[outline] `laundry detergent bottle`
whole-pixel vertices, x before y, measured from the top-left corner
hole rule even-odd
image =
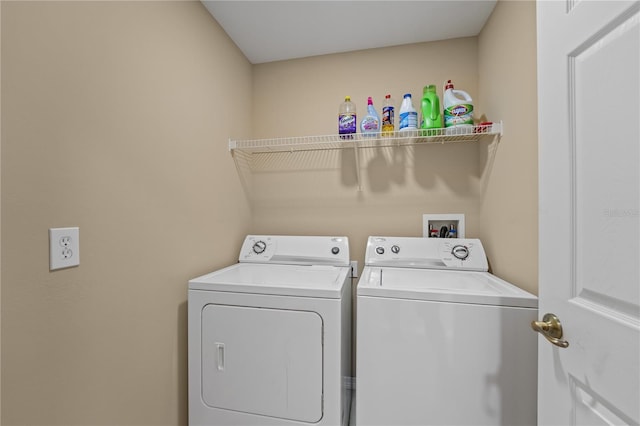
[[[421,100],[421,118],[420,129],[433,129],[442,128],[442,117],[440,111],[440,103],[436,91],[436,85],[429,85],[424,87],[423,92],[423,96]],[[429,136],[437,132],[429,132],[423,131],[423,135]]]
[[[455,90],[452,81],[448,80],[444,87],[443,101],[444,113],[444,123],[448,134],[468,133],[473,131],[473,101],[469,94],[461,90]]]

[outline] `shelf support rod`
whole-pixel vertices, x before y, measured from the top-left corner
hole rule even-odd
[[[353,142],[355,158],[356,178],[357,178],[358,192],[362,192],[362,186],[360,169],[359,158],[359,153],[358,144],[357,140],[354,140]]]

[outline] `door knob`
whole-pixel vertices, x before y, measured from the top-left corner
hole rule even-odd
[[[570,344],[566,341],[561,339],[563,335],[562,326],[559,319],[553,313],[546,313],[544,316],[542,321],[532,321],[531,326],[533,330],[543,335],[551,343],[562,348],[567,348]]]

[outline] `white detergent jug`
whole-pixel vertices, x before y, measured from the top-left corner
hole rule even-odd
[[[465,134],[473,131],[473,106],[472,99],[469,94],[461,90],[455,90],[452,81],[448,80],[444,88],[443,102],[444,116],[444,123],[447,134]]]

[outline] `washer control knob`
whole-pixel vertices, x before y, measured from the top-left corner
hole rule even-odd
[[[400,247],[396,245],[393,245],[391,248],[392,253],[397,254],[399,253],[400,249]]]
[[[340,250],[340,248],[336,246],[334,246],[331,250],[332,254],[336,255],[339,254]]]
[[[384,247],[380,246],[377,246],[375,250],[377,254],[382,255],[383,255],[385,251]]]
[[[266,249],[267,245],[264,241],[260,240],[256,242],[255,242],[252,248],[253,248],[254,253],[259,254],[263,253]]]
[[[455,245],[452,250],[451,253],[454,257],[461,260],[465,260],[469,255],[469,250],[466,246],[460,245]]]

